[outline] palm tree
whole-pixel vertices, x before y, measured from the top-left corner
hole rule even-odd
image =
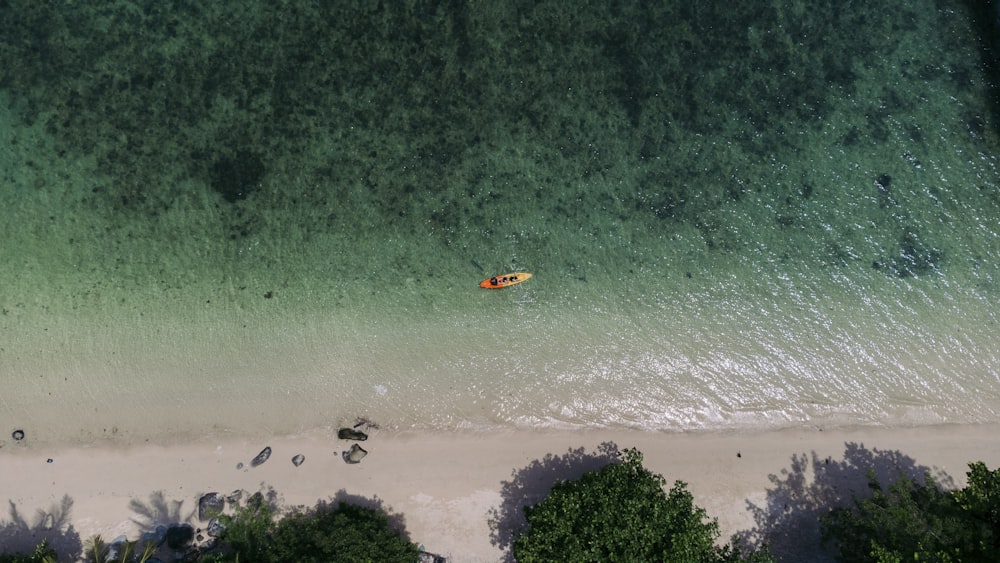
[[[110,546],[106,544],[99,534],[88,540],[85,551],[88,558],[88,563],[127,563],[129,560],[129,553],[134,552],[138,542],[126,540],[123,545],[120,555],[116,560],[110,560],[106,556]],[[142,554],[137,557],[133,554],[132,560],[136,561],[139,563],[144,563],[150,559],[154,553],[156,548],[155,542],[147,541],[144,544]]]

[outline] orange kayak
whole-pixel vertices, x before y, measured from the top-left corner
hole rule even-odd
[[[494,289],[507,287],[521,283],[531,278],[533,274],[524,272],[515,272],[517,273],[512,273],[494,276],[483,281],[479,284],[481,288]]]

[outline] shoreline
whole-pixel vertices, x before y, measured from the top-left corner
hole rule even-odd
[[[154,445],[63,447],[47,450],[10,444],[0,449],[0,473],[7,476],[4,495],[25,521],[23,526],[43,535],[52,523],[70,525],[82,542],[99,533],[107,542],[125,533],[130,540],[160,524],[189,521],[196,529],[206,526],[197,520],[197,500],[204,492],[275,491],[283,508],[339,498],[382,506],[401,518],[412,541],[453,561],[501,561],[520,516],[520,506],[543,499],[556,479],[573,479],[608,462],[610,450],[637,447],[644,455],[644,466],[672,482],[686,481],[697,505],[718,519],[723,540],[738,532],[750,539],[768,539],[778,556],[795,545],[782,540],[776,522],[786,520],[790,504],[793,517],[807,516],[809,499],[826,486],[864,490],[865,464],[873,465],[879,474],[932,472],[948,487],[964,487],[968,461],[984,461],[991,469],[1000,465],[1000,424],[922,426],[918,427],[802,427],[760,432],[706,432],[664,433],[604,430],[478,433],[460,432],[425,434],[373,430],[363,446],[370,454],[358,465],[347,465],[339,456],[352,442],[316,435],[274,437],[265,443],[223,438],[168,446]],[[273,448],[269,461],[251,468],[249,462],[265,446]],[[816,486],[803,492],[790,486],[794,476],[804,476]],[[14,532],[11,513],[0,518],[0,531]],[[67,514],[59,508],[65,494],[73,503]],[[300,453],[306,459],[296,468],[290,459]],[[767,508],[784,502],[782,511]]]

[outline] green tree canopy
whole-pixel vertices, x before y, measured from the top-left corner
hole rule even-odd
[[[893,563],[905,561],[976,562],[996,562],[1000,549],[1000,472],[988,470],[982,462],[970,463],[967,487],[957,491],[945,491],[928,473],[922,481],[903,476],[884,489],[872,472],[868,474],[872,497],[854,500],[853,506],[835,509],[820,519],[824,542],[834,542],[838,548],[840,561],[876,561],[882,563]]]
[[[340,501],[336,505],[321,503],[311,509],[294,511],[275,521],[273,509],[266,503],[251,504],[238,510],[233,516],[225,518],[227,528],[221,539],[229,548],[225,554],[210,559],[217,561],[254,561],[260,563],[295,561],[301,563],[315,563],[332,561],[383,562],[416,562],[419,555],[418,547],[407,539],[404,533],[394,528],[386,511]]]
[[[985,553],[1000,558],[1000,469],[990,471],[983,462],[969,463],[970,470],[967,472],[968,486],[954,493],[954,498],[969,519],[968,526],[976,528],[976,534],[980,539],[980,549]]]
[[[719,535],[717,521],[708,519],[705,510],[694,505],[693,498],[682,481],[675,482],[668,495],[664,490],[665,478],[642,467],[642,454],[634,449],[624,450],[623,463],[612,463],[599,470],[586,473],[578,480],[556,483],[548,497],[536,505],[524,508],[529,528],[513,541],[514,558],[523,563],[538,561],[681,561],[688,562],[738,560],[740,555],[735,547],[717,548],[715,542]],[[758,560],[770,560],[764,553]]]
[[[392,527],[388,516],[381,511],[340,501],[335,507],[321,505],[311,510],[292,514],[279,521],[273,535],[274,544],[272,561],[296,561],[304,563],[318,563],[332,561],[367,561],[391,563],[396,562],[414,563],[418,559],[419,551],[417,546]]]

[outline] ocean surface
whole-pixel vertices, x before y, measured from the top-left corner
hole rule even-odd
[[[1000,421],[1000,130],[993,17],[974,2],[605,2],[601,1],[205,2],[170,1],[48,2],[12,0],[0,4],[0,440],[21,428],[27,443],[154,442],[325,431],[365,418],[386,429],[423,431],[601,427],[677,431],[869,424],[898,425]],[[503,290],[481,290],[479,280],[509,271],[532,271],[531,281]]]

